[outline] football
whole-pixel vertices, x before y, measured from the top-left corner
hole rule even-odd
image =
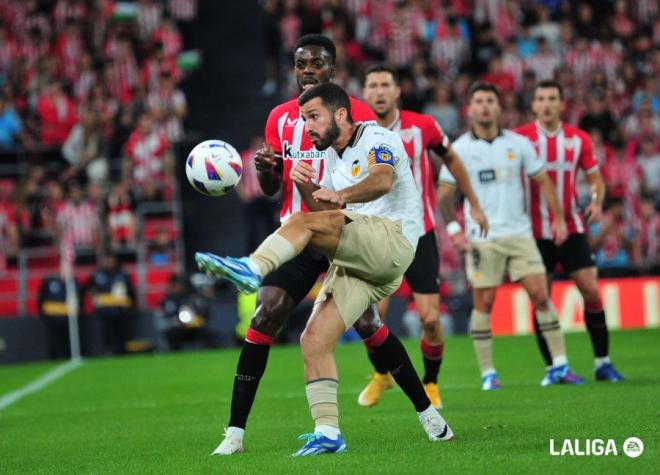
[[[197,191],[208,196],[221,196],[238,184],[243,170],[242,160],[235,148],[226,142],[219,140],[207,140],[195,146],[186,159],[186,175],[192,187]]]

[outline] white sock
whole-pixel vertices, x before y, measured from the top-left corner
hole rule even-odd
[[[490,375],[495,375],[496,373],[495,369],[493,368],[489,368],[481,372],[481,376],[482,378]]]
[[[226,429],[226,435],[238,439],[243,440],[244,436],[244,429],[232,426],[231,426]]]
[[[326,437],[331,439],[336,440],[340,434],[339,428],[327,425],[319,425],[315,427],[315,433],[320,433]]]
[[[596,357],[595,360],[595,364],[596,370],[605,364],[609,364],[610,362],[610,360],[608,356],[604,357]]]
[[[567,356],[565,355],[561,355],[559,356],[553,357],[553,367],[555,367],[562,366],[568,364]]]
[[[259,267],[253,260],[248,258],[247,264],[251,271],[260,276],[261,277],[263,277],[261,273],[261,271]]]
[[[422,419],[433,415],[437,415],[438,411],[431,405],[429,405],[429,407],[423,411],[417,413],[419,418]]]

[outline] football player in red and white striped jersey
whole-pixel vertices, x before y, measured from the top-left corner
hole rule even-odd
[[[453,152],[448,138],[435,120],[431,116],[397,108],[397,102],[400,92],[395,71],[388,67],[376,64],[366,72],[363,94],[365,100],[376,114],[378,125],[399,133],[410,160],[410,164],[423,207],[424,233],[419,241],[414,260],[406,272],[405,277],[412,290],[423,328],[420,345],[425,369],[423,381],[427,394],[436,408],[442,407],[437,381],[444,350],[444,335],[439,319],[439,285],[438,280],[439,258],[434,229],[435,225],[436,192],[433,168],[429,155],[431,151],[442,157],[444,163],[455,177],[461,190],[475,209],[475,213],[482,215],[483,222],[487,223],[471,185],[468,175],[461,161]],[[378,402],[384,390],[393,386],[393,380],[374,353],[368,353],[375,370],[371,381],[358,397],[358,404],[371,407]],[[389,297],[379,304],[381,318],[385,317],[389,303]]]
[[[602,214],[602,205],[605,193],[605,185],[594,156],[591,138],[585,131],[561,121],[563,98],[561,85],[554,81],[542,81],[535,88],[532,107],[536,120],[517,128],[515,132],[525,136],[531,141],[540,157],[545,162],[549,175],[556,187],[560,198],[569,234],[568,240],[558,246],[553,242],[550,227],[552,214],[534,182],[528,184],[527,199],[532,221],[532,228],[548,274],[548,281],[551,286],[551,275],[559,263],[575,283],[583,297],[585,305],[585,324],[590,335],[595,356],[596,380],[617,381],[623,379],[609,361],[609,338],[605,315],[597,284],[597,271],[586,235],[586,228],[577,203],[576,176],[579,169],[584,171],[592,190],[592,199],[585,211],[588,224],[599,221]],[[551,364],[551,358],[544,338],[538,330],[538,323],[535,318],[536,335],[546,363]]]

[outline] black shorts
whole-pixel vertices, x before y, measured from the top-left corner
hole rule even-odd
[[[553,273],[558,263],[560,263],[565,273],[569,274],[578,270],[595,266],[594,257],[590,248],[586,235],[582,233],[570,234],[564,243],[557,247],[552,240],[546,239],[537,239],[536,242],[543,259],[544,264],[549,275]]]
[[[328,270],[329,264],[327,257],[321,253],[308,247],[293,259],[285,263],[279,268],[265,277],[262,282],[262,287],[270,286],[280,288],[287,292],[293,299],[296,305],[305,297],[312,288],[320,275]]]
[[[414,259],[405,273],[405,277],[412,291],[421,294],[437,294],[439,291],[439,279],[438,275],[439,269],[439,255],[434,231],[432,230],[419,239]]]

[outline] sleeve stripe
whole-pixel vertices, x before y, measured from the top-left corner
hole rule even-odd
[[[589,168],[584,170],[585,172],[585,173],[589,174],[600,170],[598,169],[600,168],[598,164],[595,165]]]
[[[544,165],[532,173],[527,175],[529,178],[533,178],[545,171],[546,171],[546,166]]]
[[[444,179],[440,179],[439,182],[440,184],[444,184],[449,185],[455,187],[458,185],[454,182],[449,181]]]

